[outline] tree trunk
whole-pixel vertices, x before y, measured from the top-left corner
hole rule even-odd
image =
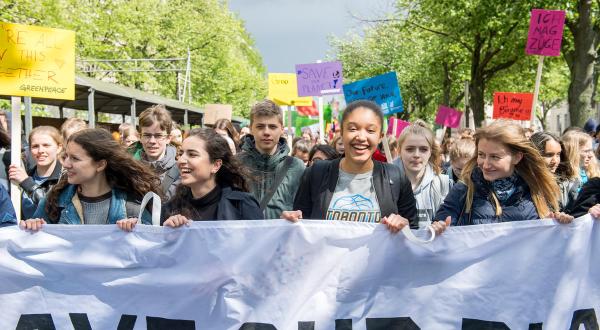
[[[471,77],[469,85],[469,101],[470,109],[473,114],[475,127],[472,128],[474,129],[481,126],[485,116],[484,110],[485,104],[484,96],[485,86],[485,82],[483,72],[483,68],[481,68],[481,54],[483,43],[481,37],[478,33],[474,40],[471,63]]]
[[[600,33],[594,28],[591,16],[592,14],[592,0],[578,0],[578,10],[579,16],[577,21],[568,25],[574,37],[574,50],[564,55],[569,66],[571,82],[569,86],[568,95],[569,111],[572,125],[583,127],[584,123],[590,118],[595,118],[596,114],[592,106],[592,98],[594,87],[593,81],[598,42]]]
[[[470,108],[473,113],[474,118],[475,128],[482,126],[482,124],[485,118],[485,102],[484,97],[485,83],[483,79],[479,77],[473,78],[472,74],[472,79],[469,86],[470,98],[469,100]]]

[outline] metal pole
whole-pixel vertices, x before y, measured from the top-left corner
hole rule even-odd
[[[95,109],[94,105],[95,95],[95,90],[92,88],[89,89],[88,100],[88,124],[89,128],[95,128]]]
[[[323,97],[319,95],[318,100],[319,120],[319,129],[320,133],[319,138],[319,143],[321,144],[325,144],[324,139],[325,134],[324,129],[324,120]]]
[[[11,165],[22,166],[21,161],[21,115],[20,117],[21,109],[21,97],[11,97]],[[21,191],[18,185],[17,185],[10,181],[11,186],[10,189],[12,203],[17,217],[17,221],[21,220]]]
[[[192,92],[191,85],[192,87],[191,72],[191,53],[188,47],[188,53],[186,69],[186,76],[188,80],[188,103],[192,104]]]
[[[134,129],[135,129],[136,125],[136,99],[134,98],[132,98],[130,113],[131,119],[130,117],[130,122]]]
[[[29,135],[32,130],[32,110],[31,112],[32,102],[31,97],[24,97],[25,111],[25,117],[24,115],[25,123],[25,132],[26,136],[30,136]]]
[[[184,126],[187,126],[189,122],[188,117],[188,109],[185,109],[184,114]]]

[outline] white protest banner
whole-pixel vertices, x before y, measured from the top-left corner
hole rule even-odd
[[[391,234],[383,225],[336,221],[309,221],[293,224],[282,221],[231,221],[195,223],[188,227],[174,229],[138,225],[132,233],[121,232],[114,226],[46,225],[42,231],[34,234],[12,227],[0,229],[0,329],[354,329],[597,329],[600,305],[600,222],[587,216],[567,225],[559,225],[550,219],[452,228],[429,244],[413,244],[401,234]]]

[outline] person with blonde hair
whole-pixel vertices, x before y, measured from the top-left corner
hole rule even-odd
[[[586,183],[590,178],[600,177],[600,172],[593,149],[593,138],[589,135],[587,133],[576,130],[570,130],[562,136],[562,141],[572,168],[580,177],[580,187]]]
[[[450,224],[458,226],[495,223],[554,217],[561,222],[569,222],[574,218],[559,212],[559,200],[560,190],[555,177],[538,151],[526,137],[521,126],[506,121],[497,121],[486,127],[478,129],[475,135],[476,155],[466,164],[462,174],[463,182],[455,184],[435,216],[436,222],[432,225],[437,234],[441,234]]]
[[[449,152],[450,165],[444,174],[447,174],[454,183],[458,182],[460,180],[462,171],[465,166],[470,159],[472,159],[475,154],[475,144],[473,140],[469,138],[465,139],[460,139],[454,142],[452,146],[450,147]]]
[[[332,139],[332,140],[330,144],[336,151],[339,155],[339,156],[343,156],[344,154],[344,145],[343,140],[341,134],[337,135]]]
[[[32,216],[36,210],[39,203],[46,195],[49,190],[57,183],[60,177],[62,168],[59,159],[63,146],[62,136],[58,130],[51,126],[38,126],[31,131],[28,138],[30,148],[30,152],[36,164],[29,170],[17,165],[10,165],[9,170],[9,179],[13,182],[21,187],[23,191],[21,201],[23,218],[28,218]]]
[[[70,136],[74,133],[84,129],[88,128],[88,126],[86,122],[82,119],[78,118],[67,118],[69,119],[65,120],[61,126],[60,131],[62,138],[63,141],[67,141]]]
[[[433,219],[435,213],[443,202],[453,183],[447,175],[441,173],[441,168],[438,160],[440,156],[440,149],[435,140],[434,134],[424,121],[418,120],[403,130],[397,141],[399,150],[400,157],[394,162],[405,174],[411,184],[416,203],[419,228],[423,228],[429,225]]]

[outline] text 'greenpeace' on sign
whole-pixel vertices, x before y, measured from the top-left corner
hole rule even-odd
[[[0,95],[27,96],[43,98],[73,100],[75,95],[75,32],[66,30],[16,24],[0,22]]]

